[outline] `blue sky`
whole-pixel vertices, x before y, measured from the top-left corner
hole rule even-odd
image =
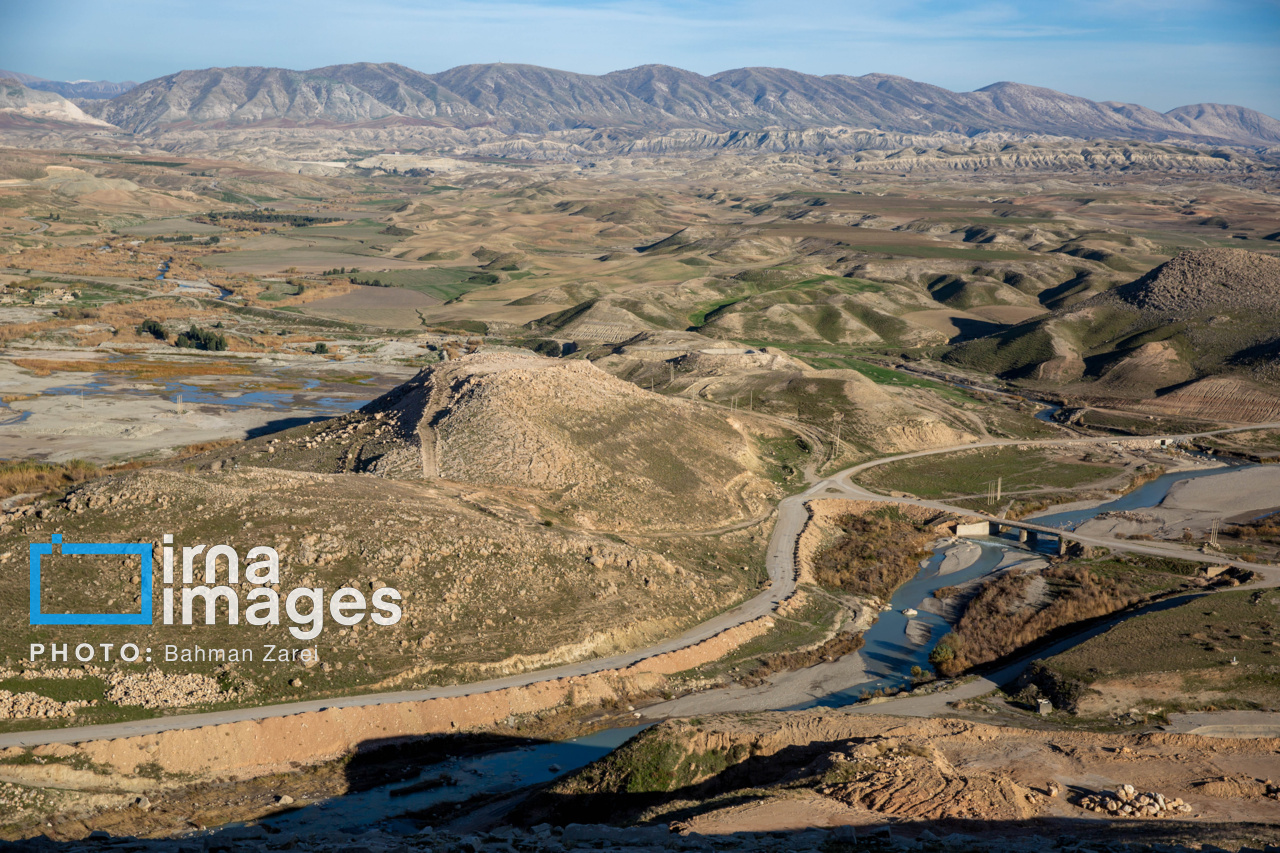
[[[1280,117],[1280,0],[1083,0],[1079,2],[951,0],[805,0],[799,3],[774,0],[463,0],[442,3],[399,0],[254,0],[121,0],[109,3],[75,0],[0,0],[0,68],[56,79],[149,79],[189,67],[269,65],[301,69],[352,61],[395,61],[428,73],[477,62],[523,62],[594,74],[654,62],[710,73],[749,65],[785,67],[816,74],[890,72],[963,92],[1005,79],[1045,86],[1099,100],[1126,100],[1159,109],[1207,101],[1242,104]]]

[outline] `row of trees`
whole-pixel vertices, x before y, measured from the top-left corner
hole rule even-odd
[[[223,219],[229,219],[261,223],[277,223],[300,227],[318,224],[342,221],[340,218],[256,210],[249,211],[211,212],[202,217],[212,225]]]
[[[153,238],[160,242],[173,243],[190,243],[195,241],[194,236],[185,234],[174,236],[162,236]],[[209,245],[217,245],[220,241],[219,235],[212,235],[203,242]]]

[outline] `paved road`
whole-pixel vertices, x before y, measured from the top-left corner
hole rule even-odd
[[[910,504],[997,520],[1001,520],[984,512],[951,506],[943,502],[885,496],[855,484],[853,477],[871,468],[903,460],[957,452],[962,450],[1013,445],[1028,446],[1062,446],[1109,443],[1126,439],[1077,437],[1075,438],[1032,441],[1024,440],[991,440],[965,445],[920,451],[874,460],[851,467],[830,477],[827,485],[857,499],[891,503]],[[1141,542],[1080,534],[1055,528],[1037,527],[1045,532],[1088,545],[1103,547],[1118,551],[1217,563],[1252,570],[1262,578],[1250,586],[1280,586],[1280,567],[1232,558],[1212,556],[1171,543]],[[1161,440],[1180,441],[1251,430],[1280,428],[1280,423],[1267,423],[1171,436],[1134,437],[1134,440]]]
[[[42,222],[32,217],[25,216],[20,219],[38,225],[37,231],[29,233],[38,234],[48,230],[50,226],[46,222]]]
[[[851,477],[870,468],[899,460],[1009,444],[1051,445],[1111,442],[1113,438],[1081,438],[1041,441],[998,440],[901,454],[851,467],[813,485],[803,493],[780,501],[777,521],[765,555],[770,586],[754,598],[666,642],[638,651],[470,684],[253,707],[94,726],[1,734],[0,748],[146,735],[164,731],[286,716],[329,708],[368,706],[471,695],[506,688],[625,667],[642,660],[699,643],[727,629],[771,613],[795,592],[797,568],[795,561],[796,546],[807,519],[806,501],[818,497],[872,500],[890,503],[911,503],[943,510],[973,514],[941,503],[880,495],[853,484]],[[1090,537],[1075,537],[1078,541],[1128,551],[1202,559],[1200,555],[1177,548]],[[995,686],[980,679],[921,700],[919,707],[945,706],[947,701],[987,693]],[[1264,586],[1280,586],[1280,568],[1240,561],[1224,561],[1253,569],[1264,576]],[[1180,436],[1151,437],[1156,440],[1201,437],[1248,429],[1279,428],[1280,424],[1265,424]],[[1039,656],[1054,652],[1042,649]],[[1066,643],[1080,642],[1076,637]]]
[[[808,492],[782,500],[779,506],[777,522],[768,547],[766,561],[770,582],[767,589],[743,604],[693,628],[681,636],[643,650],[475,683],[435,688],[362,695],[268,706],[254,707],[93,726],[0,734],[0,748],[137,736],[165,731],[284,716],[323,709],[365,706],[465,696],[540,682],[622,668],[651,657],[695,645],[728,629],[769,614],[794,593],[796,584],[794,556],[795,543],[807,520],[805,502],[813,496]]]

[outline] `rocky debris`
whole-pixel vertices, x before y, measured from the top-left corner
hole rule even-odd
[[[224,690],[215,679],[199,674],[187,674],[165,673],[158,670],[151,670],[143,673],[113,672],[106,676],[107,685],[106,698],[117,705],[129,705],[150,708],[172,708],[232,701],[239,699],[239,692]]]
[[[268,824],[202,832],[179,839],[111,838],[105,833],[95,833],[82,841],[58,844],[57,850],[72,853],[120,849],[132,853],[170,853],[174,851],[233,851],[237,853],[264,853],[277,850],[305,850],[314,853],[353,853],[359,851],[435,851],[439,853],[562,853],[577,850],[626,851],[630,853],[670,853],[674,851],[759,851],[763,853],[827,853],[834,850],[875,850],[887,853],[928,850],[950,853],[983,853],[995,849],[1019,853],[1106,853],[1120,849],[1115,838],[1087,839],[1071,833],[1054,839],[1036,835],[1020,835],[1004,838],[906,826],[840,826],[781,832],[746,831],[704,835],[684,830],[679,825],[630,827],[575,823],[562,827],[540,824],[529,829],[508,826],[466,833],[428,827],[417,832],[402,834],[376,829],[360,833],[329,830],[287,832]],[[1185,853],[1216,848],[1195,843],[1195,847],[1174,843],[1142,843],[1125,839],[1123,849],[1129,853]]]
[[[1130,521],[1141,523],[1158,523],[1161,519],[1153,514],[1129,510],[1116,510],[1097,514],[1094,518],[1101,519],[1110,519]]]
[[[77,708],[91,706],[94,702],[77,700],[62,702],[31,692],[14,693],[6,690],[0,690],[0,719],[53,718],[75,717]]]
[[[1219,798],[1266,798],[1280,801],[1280,785],[1270,779],[1265,780],[1238,775],[1236,776],[1223,776],[1198,783],[1197,790],[1208,796]]]
[[[980,816],[988,820],[1020,820],[1033,815],[1037,795],[1003,775],[956,767],[939,751],[925,743],[877,737],[850,744],[845,750],[830,753],[803,772],[815,772],[832,781],[817,788],[818,793],[842,802],[899,818],[932,819]]]
[[[1121,301],[1146,312],[1185,315],[1207,310],[1254,310],[1274,313],[1280,310],[1280,258],[1244,250],[1212,248],[1185,251],[1135,281],[1117,288],[1094,301],[1103,302]]]
[[[1080,800],[1080,807],[1096,813],[1117,817],[1148,818],[1174,817],[1189,814],[1194,810],[1192,806],[1178,798],[1166,799],[1164,795],[1156,792],[1139,792],[1131,785],[1125,783],[1109,794],[1105,792],[1086,796]]]

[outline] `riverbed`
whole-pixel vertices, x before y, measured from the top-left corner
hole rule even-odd
[[[928,656],[933,646],[952,626],[948,607],[925,608],[941,587],[960,586],[1014,566],[1039,562],[1037,553],[992,536],[939,541],[914,578],[900,587],[864,637],[864,648],[842,658],[794,672],[778,673],[766,684],[752,688],[735,686],[692,694],[642,709],[646,721],[703,714],[850,706],[881,690],[892,692],[911,685],[911,668],[929,669]],[[264,820],[286,831],[337,830],[357,833],[376,824],[389,831],[410,834],[418,829],[410,814],[479,797],[512,793],[527,785],[542,784],[605,756],[646,726],[627,726],[569,740],[501,748],[487,754],[452,759],[424,767],[419,776],[321,802]],[[1039,523],[1074,527],[1104,512],[1152,507],[1160,503],[1179,482],[1241,471],[1244,466],[1169,473],[1116,500],[1038,516]]]

